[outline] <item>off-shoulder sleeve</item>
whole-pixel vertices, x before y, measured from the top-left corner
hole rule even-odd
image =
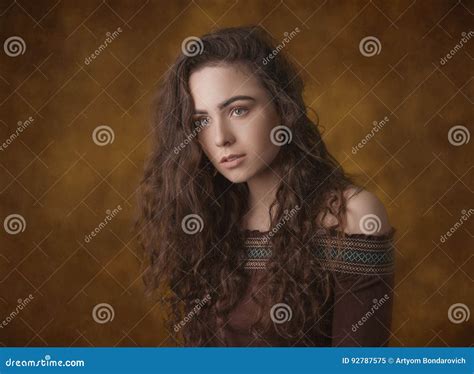
[[[391,326],[393,299],[394,273],[394,253],[393,238],[396,231],[393,227],[389,233],[382,235],[350,234],[343,238],[339,246],[334,246],[334,237],[319,238],[320,243],[318,256],[325,268],[330,270],[332,281],[333,299],[332,316],[332,346],[372,347],[387,346],[391,333]]]

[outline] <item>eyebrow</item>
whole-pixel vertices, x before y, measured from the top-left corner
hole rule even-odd
[[[256,101],[256,99],[250,96],[240,95],[236,95],[238,96],[234,96],[222,102],[223,103],[218,104],[218,108],[221,110],[223,109],[232,103],[239,100],[247,100]],[[198,109],[196,110],[195,110],[194,114],[206,114],[208,113],[204,110],[200,110]]]

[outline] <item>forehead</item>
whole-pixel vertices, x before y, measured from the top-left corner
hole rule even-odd
[[[249,71],[245,66],[234,64],[225,64],[227,65],[207,66],[203,67],[191,74],[189,80],[189,86],[196,108],[201,109],[215,109],[219,103],[233,96],[240,95],[247,95],[257,97],[265,93],[256,76]]]

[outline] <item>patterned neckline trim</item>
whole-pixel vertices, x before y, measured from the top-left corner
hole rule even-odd
[[[397,231],[393,226],[389,231],[383,234],[379,234],[351,233],[344,233],[344,237],[347,239],[367,239],[371,240],[382,241],[392,239]],[[268,235],[270,231],[261,231],[257,229],[246,229],[241,230],[242,235],[246,238],[256,238],[263,237]],[[327,231],[321,231],[321,233],[316,233],[315,237],[316,236],[323,237],[336,237],[340,231],[330,227],[329,232],[329,236]]]

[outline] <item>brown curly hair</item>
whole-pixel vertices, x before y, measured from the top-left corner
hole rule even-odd
[[[292,322],[275,326],[278,333],[297,344],[311,345],[306,328],[314,325],[321,315],[324,304],[330,300],[330,273],[321,269],[315,256],[311,254],[309,242],[318,230],[327,231],[343,227],[346,208],[343,192],[355,183],[328,151],[322,139],[317,119],[311,120],[302,97],[304,83],[282,50],[267,64],[261,63],[275,48],[275,40],[259,26],[218,29],[201,37],[201,52],[192,56],[182,53],[163,77],[153,104],[152,135],[152,147],[138,191],[138,211],[135,226],[145,256],[143,276],[147,296],[166,294],[158,299],[170,309],[166,320],[168,329],[178,341],[187,346],[213,346],[222,344],[217,337],[230,312],[241,299],[249,281],[249,275],[243,268],[246,255],[243,249],[242,218],[249,209],[247,204],[248,190],[246,183],[232,183],[216,171],[196,140],[189,137],[194,128],[192,118],[194,108],[189,86],[190,73],[205,65],[243,63],[255,74],[273,99],[280,116],[292,133],[292,141],[281,148],[276,160],[282,171],[282,179],[269,212],[272,228],[290,211],[298,205],[298,213],[279,228],[271,238],[272,256],[261,282],[261,291],[251,296],[259,305],[258,321],[251,328],[255,336],[266,330],[270,325],[268,307],[277,303],[285,303],[292,306]],[[182,229],[183,219],[192,213],[201,219],[200,231],[191,236]],[[175,328],[204,296],[207,302],[200,306],[199,314],[192,318],[180,329]],[[323,224],[327,213],[336,218],[337,223],[329,227]],[[344,235],[343,230],[337,230],[339,239]],[[181,147],[186,138],[186,147]]]

